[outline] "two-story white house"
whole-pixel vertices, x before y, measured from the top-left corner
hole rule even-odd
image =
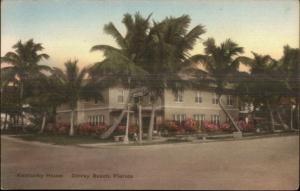
[[[212,86],[211,88],[191,89],[186,89],[183,91],[178,91],[175,95],[171,90],[165,89],[162,97],[157,104],[155,123],[156,125],[160,124],[165,120],[171,120],[182,121],[188,118],[191,118],[200,121],[207,120],[216,123],[220,122],[221,123],[228,120],[225,114],[221,109],[217,101],[217,96]],[[125,105],[128,94],[128,90],[119,86],[107,88],[103,93],[104,100],[96,102],[93,100],[88,101],[82,100],[78,101],[75,118],[76,124],[84,123],[88,122],[92,124],[103,123],[110,125],[117,119]],[[239,114],[238,101],[236,97],[232,95],[222,95],[222,102],[224,106],[234,119],[237,119]],[[148,128],[151,112],[151,104],[148,96],[144,96],[142,99],[142,104],[143,108],[142,112],[143,120],[143,127]],[[70,108],[66,105],[62,105],[57,110],[57,122],[62,122],[69,123],[70,117]],[[138,117],[137,107],[131,104],[130,121],[131,125],[137,123]],[[123,119],[124,124],[126,121],[126,114]]]

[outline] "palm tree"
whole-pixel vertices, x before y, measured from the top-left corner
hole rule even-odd
[[[203,43],[205,47],[205,55],[198,54],[191,57],[191,60],[195,62],[200,61],[204,65],[206,69],[212,76],[215,80],[217,86],[215,91],[217,95],[217,101],[220,107],[229,119],[237,131],[240,132],[239,128],[229,113],[227,112],[222,103],[221,97],[225,90],[229,80],[229,77],[237,72],[240,62],[247,57],[239,56],[244,52],[242,47],[238,46],[238,44],[229,39],[228,39],[219,46],[216,46],[214,38],[210,38]]]
[[[119,48],[112,47],[107,45],[98,45],[93,47],[91,51],[100,50],[104,52],[106,58],[101,62],[94,65],[102,71],[102,72],[125,77],[120,82],[129,82],[126,78],[131,80],[131,87],[135,87],[146,86],[152,99],[152,111],[149,130],[149,139],[152,139],[152,135],[155,113],[155,104],[161,96],[166,84],[166,77],[174,78],[174,73],[178,72],[185,62],[187,57],[189,56],[188,52],[192,49],[194,43],[204,31],[203,27],[199,25],[188,32],[188,27],[190,23],[190,17],[186,15],[176,18],[167,18],[159,23],[154,22],[154,24],[151,28],[149,21],[151,14],[146,18],[141,17],[140,13],[135,13],[134,18],[130,15],[125,13],[123,21],[127,30],[124,38],[112,23],[104,26],[104,31],[113,36],[117,43]],[[119,118],[106,133],[101,136],[104,138],[108,137],[114,130],[123,117],[125,111],[125,107]],[[140,83],[144,77],[147,79],[144,83]],[[127,88],[129,83],[122,84]],[[130,101],[130,94],[128,101]]]
[[[75,111],[77,107],[77,103],[79,99],[83,98],[84,99],[95,98],[100,99],[102,98],[100,94],[100,89],[94,87],[92,82],[85,78],[87,76],[88,68],[84,68],[80,70],[77,65],[78,61],[79,60],[75,60],[73,61],[70,60],[65,63],[65,71],[62,71],[62,70],[58,68],[54,68],[53,71],[54,78],[56,78],[60,84],[60,85],[64,90],[63,96],[65,100],[65,101],[69,103],[71,109],[70,120],[70,128],[69,135],[72,136],[74,135],[74,126],[75,122],[74,119]]]
[[[183,15],[177,18],[169,17],[158,23],[154,22],[154,25],[151,29],[149,35],[145,57],[146,62],[144,62],[142,67],[149,73],[149,79],[143,84],[149,89],[152,104],[152,108],[148,133],[148,140],[152,140],[152,136],[154,124],[156,105],[159,99],[161,99],[165,88],[171,88],[175,94],[178,89],[179,83],[182,89],[184,83],[178,75],[178,74],[184,67],[188,65],[189,51],[192,50],[194,45],[199,38],[205,31],[203,26],[199,25],[196,26],[189,31],[188,29],[191,22],[189,15]]]
[[[284,47],[283,55],[282,57],[279,61],[279,66],[278,66],[281,73],[282,78],[286,83],[287,88],[288,88],[291,93],[292,97],[294,97],[296,101],[297,114],[295,123],[296,122],[295,126],[299,128],[300,121],[299,120],[300,113],[299,115],[300,107],[300,91],[299,78],[300,70],[299,72],[300,66],[299,68],[300,53],[300,49],[298,48],[292,48],[288,45],[287,45],[285,46]],[[291,104],[291,106],[291,112],[293,109]],[[293,123],[292,121],[291,124]]]
[[[147,38],[147,34],[149,29],[149,21],[151,14],[145,19],[138,13],[136,13],[133,18],[130,14],[125,14],[122,22],[123,22],[125,26],[127,31],[125,36],[123,37],[121,33],[116,28],[112,22],[104,26],[104,31],[115,39],[119,47],[117,48],[107,45],[96,45],[92,47],[91,51],[99,50],[104,52],[105,59],[103,61],[95,63],[92,68],[92,72],[93,76],[101,76],[105,75],[113,81],[117,83],[121,83],[125,87],[129,89],[128,97],[124,106],[124,108],[118,118],[114,123],[106,132],[101,135],[101,138],[108,138],[113,132],[121,121],[124,116],[126,112],[127,106],[131,101],[131,88],[136,87],[138,82],[147,72],[140,67],[138,63],[143,62],[143,55],[146,49],[145,44]]]
[[[48,75],[41,74],[38,76],[33,77],[35,78],[30,79],[30,81],[25,88],[28,89],[28,95],[26,101],[29,104],[31,113],[35,116],[37,116],[41,115],[42,119],[42,123],[41,125],[40,132],[38,133],[43,133],[46,125],[48,120],[49,122],[51,118],[55,119],[56,112],[55,112],[57,107],[65,101],[63,96],[64,92],[63,88],[56,77],[55,76],[51,74],[50,76]]]
[[[9,52],[4,55],[4,57],[1,57],[1,64],[8,64],[0,69],[7,74],[5,81],[8,82],[13,81],[17,81],[19,85],[19,110],[22,115],[22,110],[24,95],[24,87],[29,79],[33,76],[38,74],[45,70],[51,69],[47,66],[37,64],[43,59],[48,59],[49,55],[40,52],[44,49],[41,43],[34,43],[33,38],[23,43],[20,41],[13,46],[14,52]],[[22,124],[23,122],[23,116],[22,119]]]
[[[3,123],[2,124],[1,128],[5,129],[3,130],[9,130],[7,129],[11,126],[10,125],[8,122],[8,116],[11,122],[12,118],[16,115],[16,113],[18,110],[18,91],[16,86],[10,85],[6,85],[1,87],[1,113],[3,113],[5,114],[5,118]],[[1,82],[3,82],[2,80]]]
[[[252,52],[254,58],[252,59],[250,58],[244,59],[244,63],[250,66],[250,70],[251,74],[247,81],[247,88],[248,92],[247,93],[251,99],[254,105],[254,113],[256,108],[262,105],[266,106],[269,112],[270,122],[270,128],[273,132],[275,129],[275,120],[274,113],[276,113],[280,122],[285,130],[287,126],[282,119],[278,108],[278,104],[281,99],[281,97],[285,95],[288,91],[286,84],[280,78],[281,73],[279,63],[268,55],[262,55]],[[242,82],[244,86],[246,84]],[[251,92],[250,96],[249,92]]]

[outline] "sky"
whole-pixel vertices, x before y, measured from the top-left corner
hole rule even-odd
[[[70,59],[78,59],[81,67],[90,65],[103,59],[103,54],[100,52],[89,52],[92,46],[100,44],[105,44],[117,46],[112,37],[104,33],[103,26],[112,21],[124,36],[126,31],[121,21],[125,13],[133,14],[139,12],[146,17],[151,13],[153,13],[151,18],[156,21],[160,21],[168,16],[178,17],[184,14],[189,14],[192,20],[190,28],[200,24],[205,26],[206,32],[197,43],[191,53],[194,54],[203,53],[203,41],[210,37],[215,38],[218,44],[229,38],[236,42],[245,49],[245,56],[251,56],[251,51],[263,54],[268,54],[277,59],[282,56],[283,46],[287,44],[295,48],[299,47],[299,0],[294,0],[174,0],[1,0],[1,57],[7,52],[12,50],[12,46],[19,40],[26,41],[33,38],[35,42],[44,44],[44,52],[50,55],[50,59],[44,62],[44,64],[57,67],[63,67],[64,62]],[[246,68],[240,68],[242,71]]]

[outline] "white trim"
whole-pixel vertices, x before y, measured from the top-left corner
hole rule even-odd
[[[112,109],[108,107],[102,107],[100,108],[87,108],[76,110],[74,111],[81,112],[88,111],[99,110]],[[62,110],[56,112],[58,113],[62,113],[71,112],[71,110],[69,109],[65,110]]]
[[[91,111],[98,110],[107,110],[118,109],[123,110],[123,107],[118,108],[114,107],[102,107],[100,108],[87,108],[76,110],[74,111],[79,112]],[[71,112],[70,108],[69,110],[65,110],[57,111],[57,113],[64,113]],[[130,111],[128,112],[132,112],[134,111]]]
[[[172,108],[181,109],[195,109],[202,110],[200,109],[207,110],[221,110],[221,108],[217,107],[204,107],[184,106],[177,106],[168,105],[164,106],[156,106],[156,109],[168,109]],[[97,108],[87,108],[76,110],[74,111],[81,112],[87,111],[100,110],[105,110],[118,109],[122,109],[124,108],[110,107],[101,107]],[[58,113],[64,113],[71,112],[71,110],[69,109],[67,110],[62,110],[56,112]],[[226,110],[235,110],[239,111],[238,108],[226,108]],[[148,110],[146,109],[151,109],[151,107],[143,107],[143,109]]]

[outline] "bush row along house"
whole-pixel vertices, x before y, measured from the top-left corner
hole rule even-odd
[[[156,109],[155,125],[155,129],[166,120],[182,121],[189,118],[196,120],[200,122],[205,120],[215,123],[222,123],[228,121],[228,119],[218,104],[217,96],[213,88],[205,88],[201,89],[186,89],[182,91],[178,91],[175,95],[170,89],[165,89],[163,93],[162,99],[159,99]],[[75,118],[75,124],[88,123],[95,125],[102,123],[109,125],[111,125],[119,116],[126,103],[129,90],[118,86],[108,88],[102,92],[104,100],[100,101],[88,100],[90,101],[82,100],[78,101]],[[237,119],[239,114],[238,104],[238,100],[236,96],[227,94],[222,96],[222,102],[224,106],[234,119]],[[149,124],[151,113],[151,104],[149,95],[141,98],[143,128],[147,129]],[[69,123],[70,117],[70,109],[68,105],[61,105],[57,110],[57,122]],[[137,106],[131,103],[130,116],[130,125],[138,124],[138,115]],[[126,114],[121,123],[126,125]]]

